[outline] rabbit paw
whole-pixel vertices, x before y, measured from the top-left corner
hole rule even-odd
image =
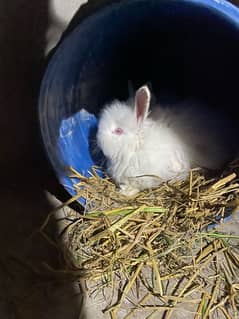
[[[170,170],[173,175],[175,175],[176,178],[181,179],[185,179],[187,176],[189,172],[190,168],[189,163],[187,159],[184,154],[177,151],[176,151],[173,158],[171,158],[170,165]]]
[[[120,187],[120,192],[122,195],[130,197],[136,195],[139,191],[140,190],[128,184],[121,184],[119,185]]]

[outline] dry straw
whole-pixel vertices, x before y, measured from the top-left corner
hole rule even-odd
[[[225,174],[220,178],[206,179],[200,170],[192,170],[188,180],[174,183],[165,183],[155,189],[144,191],[131,198],[121,195],[112,181],[108,178],[103,179],[98,176],[97,170],[93,169],[90,177],[86,178],[71,168],[71,177],[79,181],[74,184],[77,195],[74,200],[82,197],[86,199],[85,211],[77,214],[75,218],[70,220],[64,231],[64,237],[67,243],[67,252],[65,253],[66,269],[93,284],[89,293],[111,291],[111,299],[108,298],[108,306],[104,311],[109,312],[112,319],[121,318],[128,319],[140,312],[145,314],[145,318],[157,318],[172,319],[181,305],[189,304],[191,311],[186,318],[238,318],[239,296],[239,253],[238,248],[239,236],[217,232],[215,229],[208,230],[213,223],[219,223],[228,213],[232,213],[237,210],[239,202],[239,186],[236,173],[232,172]]]

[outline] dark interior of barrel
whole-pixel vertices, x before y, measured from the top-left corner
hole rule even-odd
[[[98,29],[91,33],[91,42],[90,47],[81,49],[86,58],[80,69],[75,98],[76,106],[82,105],[91,112],[97,113],[104,103],[115,98],[126,99],[128,95],[127,83],[130,80],[135,88],[147,82],[151,82],[154,93],[163,101],[167,102],[173,100],[182,99],[189,96],[195,97],[217,108],[225,108],[234,115],[238,113],[238,85],[237,76],[239,69],[239,31],[238,26],[231,24],[228,19],[217,12],[203,7],[170,1],[167,5],[160,4],[161,1],[140,1],[137,6],[131,5],[114,10],[103,19],[102,30]],[[94,24],[92,19],[92,29],[94,29]]]

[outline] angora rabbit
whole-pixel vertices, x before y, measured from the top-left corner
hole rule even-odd
[[[186,178],[191,168],[198,167],[209,169],[219,169],[227,162],[233,158],[234,150],[230,143],[230,137],[233,131],[228,120],[221,114],[209,108],[194,101],[189,101],[165,107],[159,105],[151,106],[153,111],[149,112],[151,94],[148,86],[143,86],[136,91],[134,99],[130,99],[126,102],[115,101],[103,108],[100,116],[97,135],[97,143],[106,157],[108,173],[121,188],[121,192],[128,196],[133,195],[141,190],[158,186],[161,182]]]

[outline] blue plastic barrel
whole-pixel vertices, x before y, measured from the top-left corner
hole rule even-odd
[[[87,177],[92,165],[99,163],[93,151],[99,111],[105,103],[115,98],[126,99],[128,94],[127,84],[129,79],[136,87],[150,80],[155,90],[159,89],[159,93],[169,91],[179,97],[194,95],[219,108],[226,108],[233,116],[238,114],[239,34],[239,9],[228,2],[221,0],[125,0],[107,6],[88,17],[67,34],[58,46],[51,58],[42,81],[39,103],[39,113],[42,138],[49,158],[60,182],[71,195],[75,194],[72,182],[65,167],[71,166]]]

